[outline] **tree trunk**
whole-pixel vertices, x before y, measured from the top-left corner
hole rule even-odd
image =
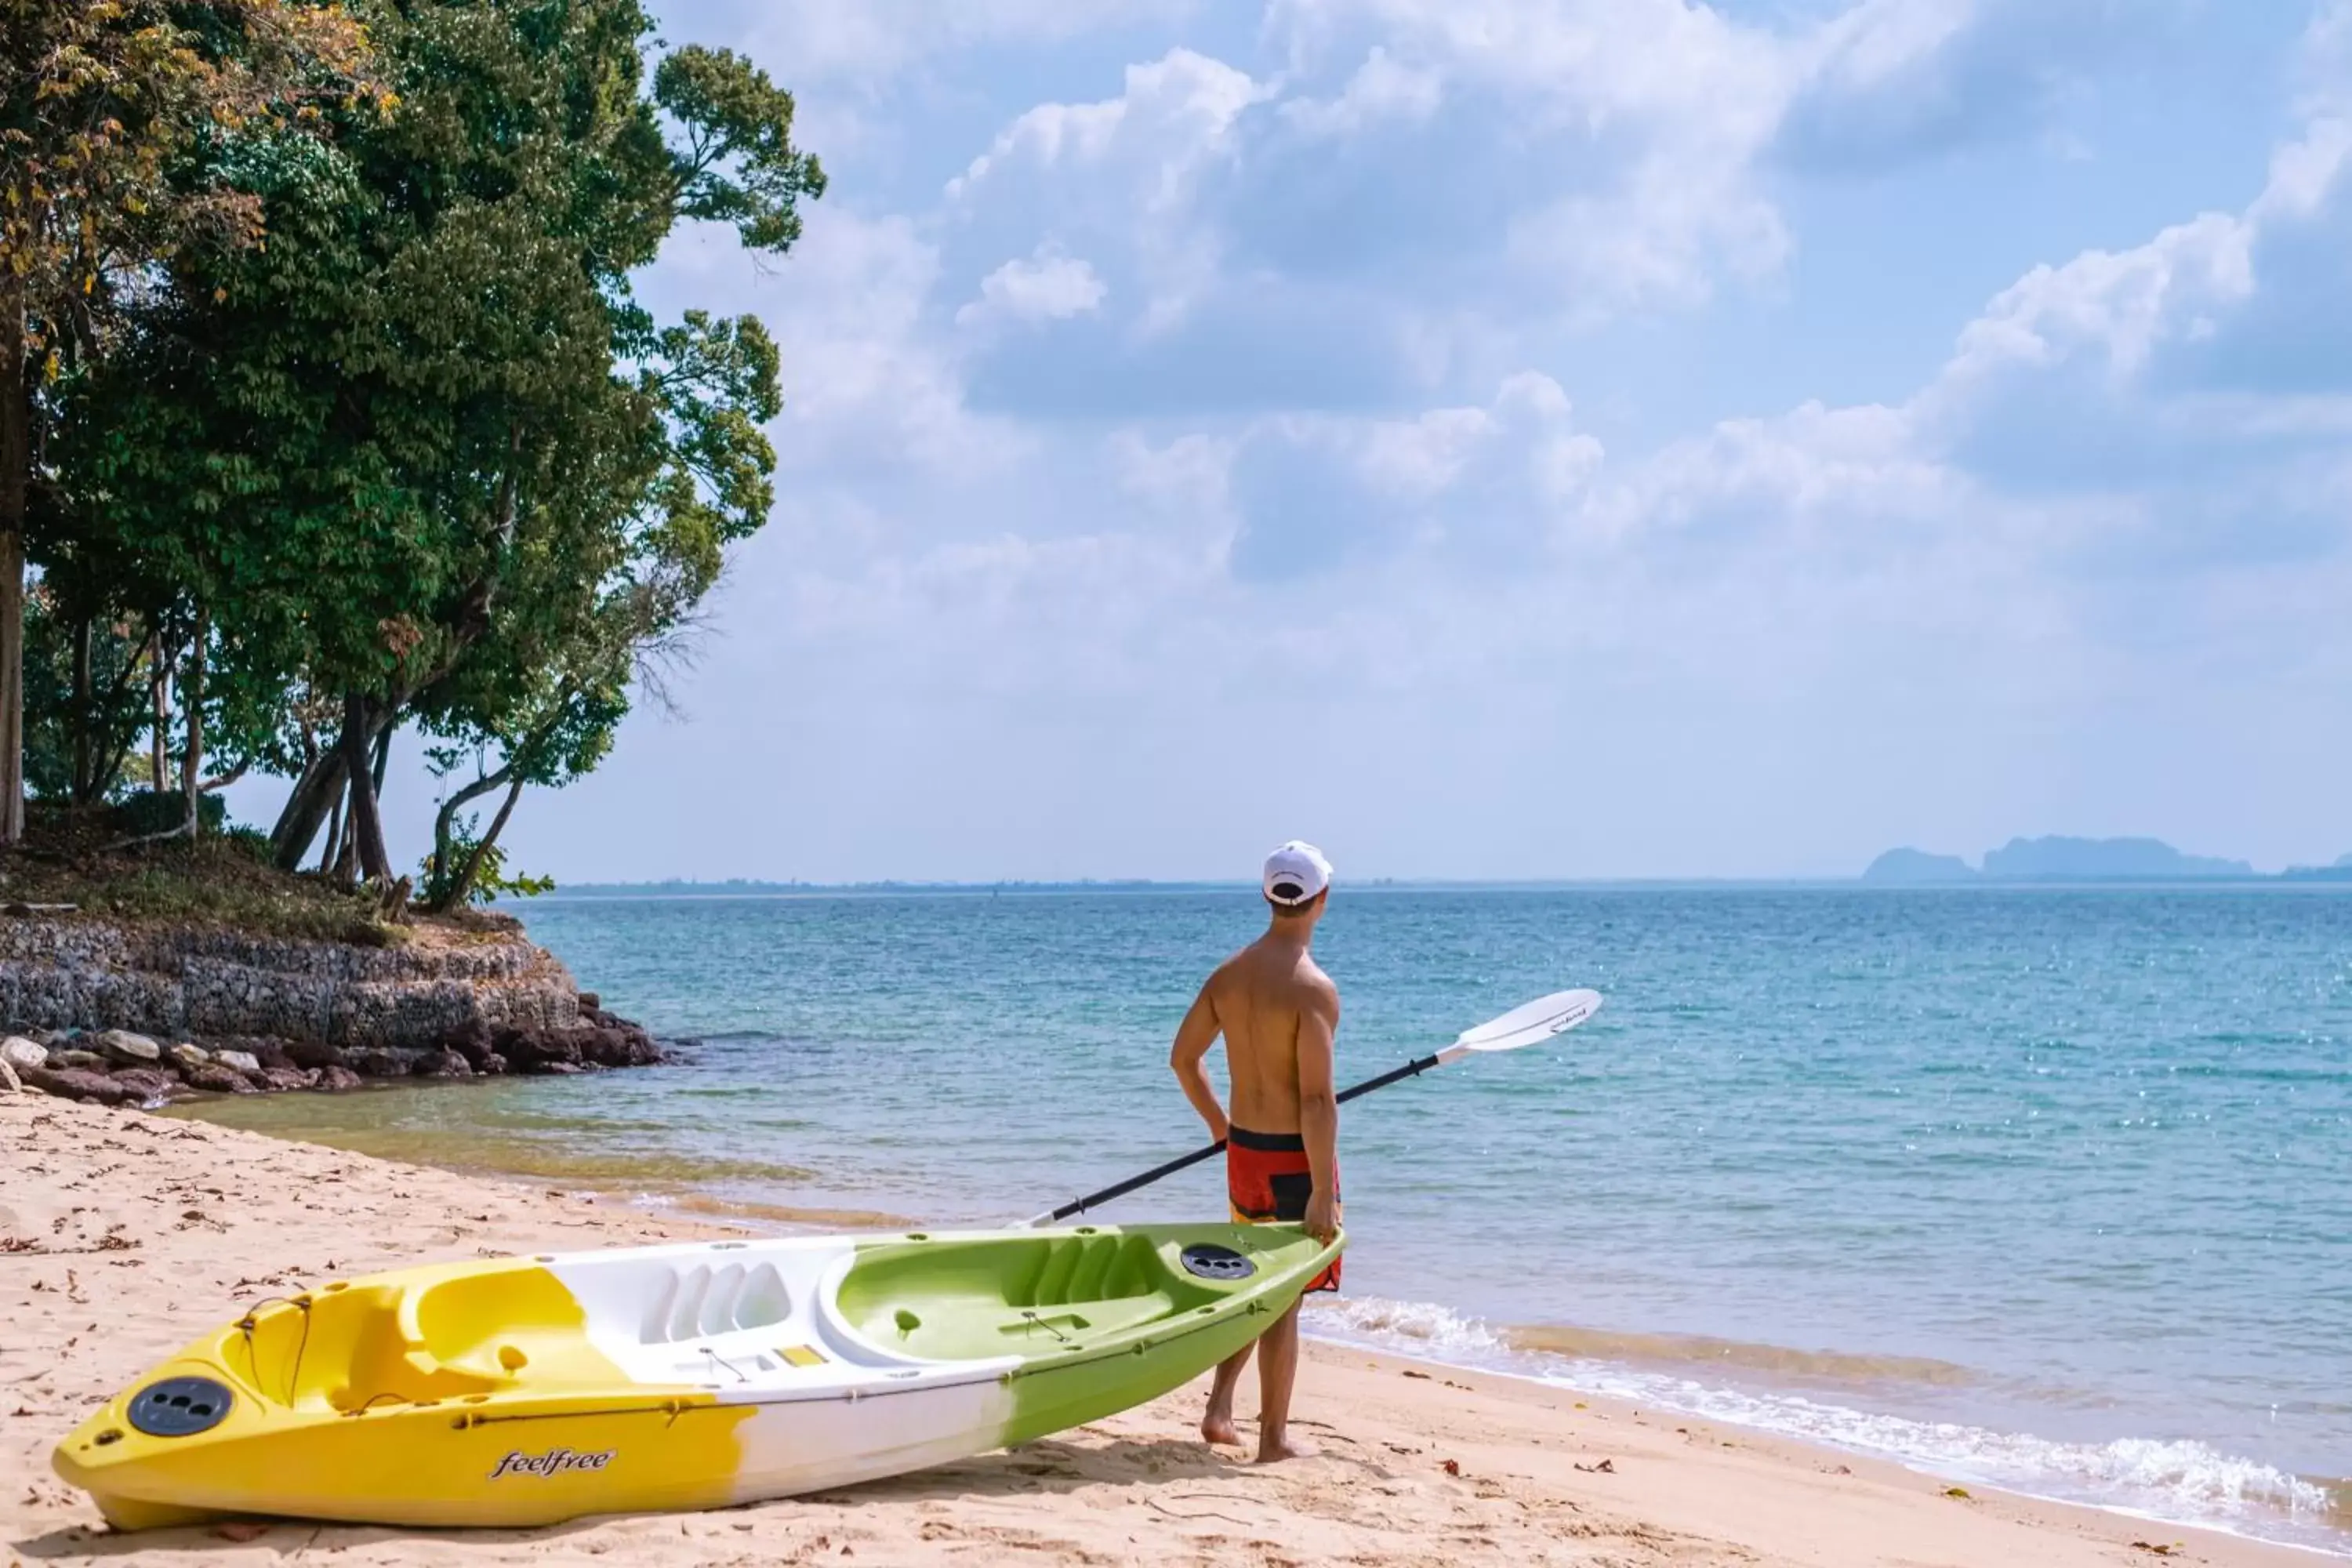
[[[355,842],[361,876],[371,880],[390,881],[391,870],[377,807],[371,752],[375,737],[370,702],[362,692],[347,693],[343,732],[340,742],[352,780],[350,826]]]
[[[438,811],[435,826],[434,874],[426,905],[429,912],[443,913],[457,906],[465,894],[452,862],[455,816],[470,801],[506,784],[516,768],[511,760],[498,771],[473,781],[451,795]]]
[[[78,805],[88,804],[97,795],[91,782],[95,749],[92,731],[97,719],[93,710],[92,621],[85,616],[76,623],[73,653],[71,724],[73,732],[71,800]]]
[[[185,745],[182,760],[182,786],[185,800],[191,839],[202,837],[201,810],[203,732],[202,701],[209,627],[208,612],[201,604],[197,610],[183,693],[185,710]]]
[[[153,721],[151,735],[151,789],[157,795],[164,792],[167,774],[167,750],[169,721],[168,667],[160,625],[150,641],[150,679]]]
[[[509,785],[508,793],[487,832],[473,847],[467,858],[444,908],[451,909],[461,907],[469,895],[486,858],[509,820],[526,781],[519,769]]]
[[[384,786],[390,752],[396,728],[396,724],[387,723],[377,734],[372,770],[373,788],[379,802]]]
[[[138,740],[138,722],[125,723],[118,732],[111,721],[134,686],[143,657],[143,646],[129,649],[119,671],[110,678],[108,696],[91,711],[96,764],[89,776],[87,803],[102,801],[112,784],[121,776]]]
[[[281,870],[299,871],[320,826],[341,801],[346,779],[344,752],[340,746],[319,754],[298,780],[272,833],[273,860]]]
[[[11,268],[0,265],[0,845],[20,842],[24,828],[23,693],[25,531],[32,460],[32,412],[23,283]]]
[[[333,799],[327,828],[327,834],[318,869],[320,875],[333,877],[337,875],[344,847],[345,804],[348,797],[348,785],[346,782],[338,788]]]

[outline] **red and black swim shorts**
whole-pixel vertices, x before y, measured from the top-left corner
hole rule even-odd
[[[1297,1133],[1280,1134],[1259,1133],[1234,1125],[1228,1131],[1226,1155],[1229,1203],[1234,1222],[1258,1224],[1303,1222],[1313,1190],[1313,1174],[1302,1135]],[[1307,1288],[1309,1291],[1339,1289],[1341,1260],[1337,1257]]]

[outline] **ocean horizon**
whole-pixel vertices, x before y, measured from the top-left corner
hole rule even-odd
[[[1937,1474],[2352,1554],[2343,1489],[2352,1471],[2352,902],[2286,886],[1893,888],[1785,883],[1346,887],[1317,942],[1342,993],[1341,1079],[1370,1077],[1538,994],[1578,984],[1604,992],[1601,1016],[1554,1043],[1411,1081],[1348,1107],[1342,1128],[1349,1289],[1308,1317],[1319,1336],[1541,1380],[1898,1458]],[[1197,1146],[1204,1137],[1166,1068],[1168,1039],[1200,978],[1264,919],[1246,885],[1125,885],[972,899],[926,889],[548,898],[521,908],[530,930],[613,1008],[693,1045],[685,1065],[640,1072],[207,1102],[191,1114],[396,1157],[522,1177],[765,1225],[855,1228],[1005,1223]],[[1099,1210],[1100,1220],[1183,1218],[1223,1209],[1213,1163]]]

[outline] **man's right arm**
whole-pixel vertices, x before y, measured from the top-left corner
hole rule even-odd
[[[1337,991],[1326,983],[1314,986],[1300,1009],[1297,1048],[1299,1124],[1313,1179],[1304,1228],[1319,1241],[1328,1241],[1338,1229],[1336,1146],[1339,1113],[1335,1087],[1335,1041],[1339,1013]]]
[[[1213,1141],[1223,1142],[1229,1134],[1229,1122],[1206,1070],[1205,1058],[1221,1032],[1211,998],[1212,983],[1204,984],[1180,1026],[1171,1054],[1171,1066],[1187,1097],[1209,1130]]]

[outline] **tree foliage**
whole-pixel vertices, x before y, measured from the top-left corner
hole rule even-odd
[[[760,428],[780,411],[778,352],[759,321],[693,311],[657,321],[631,286],[681,221],[725,223],[753,250],[784,252],[824,176],[791,141],[793,100],[740,56],[688,46],[646,64],[649,21],[637,0],[367,0],[351,11],[365,26],[376,89],[246,121],[179,149],[188,188],[227,191],[266,242],[160,251],[120,341],[57,377],[46,457],[51,483],[35,545],[67,628],[126,626],[146,637],[149,689],[178,694],[175,735],[193,801],[200,751],[294,779],[272,852],[291,869],[328,828],[326,863],[389,879],[375,794],[391,731],[415,724],[457,794],[441,815],[428,892],[436,903],[463,900],[525,784],[561,785],[601,761],[627,707],[637,658],[688,626],[733,544],[761,526],[772,502],[773,452]],[[499,788],[509,792],[491,828],[459,857],[457,809]]]
[[[137,301],[176,258],[204,250],[256,246],[267,227],[261,203],[229,178],[219,151],[250,138],[307,135],[321,125],[326,105],[373,114],[389,102],[370,76],[364,31],[342,6],[296,0],[0,0],[0,843],[22,833],[25,566],[26,537],[47,467],[44,437],[56,384],[74,361],[100,358],[115,342],[122,305]]]

